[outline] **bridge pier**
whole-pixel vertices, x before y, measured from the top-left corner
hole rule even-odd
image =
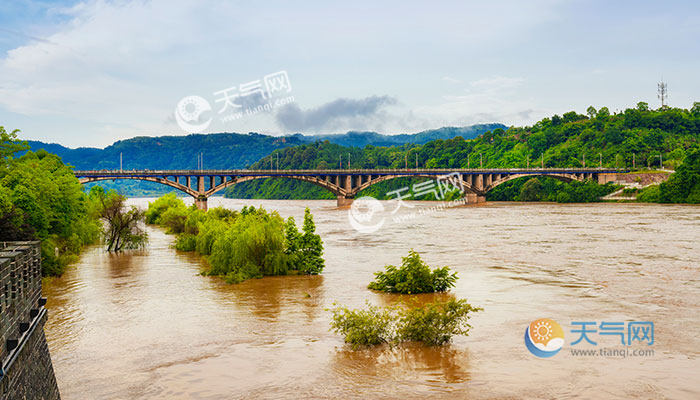
[[[465,201],[466,199],[466,204],[472,204],[483,203],[486,201],[485,196],[482,196],[475,193],[465,193],[464,195]]]
[[[337,197],[337,207],[348,207],[352,205],[354,199],[352,197],[338,196]]]
[[[201,195],[197,197],[196,196],[195,200],[195,204],[199,210],[207,211],[208,207],[207,202],[208,201],[207,197]]]

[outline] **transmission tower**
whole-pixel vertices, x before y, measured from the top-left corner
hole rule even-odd
[[[662,81],[657,84],[657,89],[658,97],[661,101],[661,107],[662,109],[666,107],[666,101],[668,97],[668,87],[666,83]]]

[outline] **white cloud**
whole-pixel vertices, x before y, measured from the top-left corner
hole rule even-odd
[[[477,80],[470,83],[471,87],[477,90],[494,91],[498,91],[507,89],[511,89],[520,86],[524,81],[524,79],[519,77],[514,77],[494,76]]]
[[[456,78],[451,77],[449,76],[445,76],[441,78],[444,81],[452,83],[462,83],[462,81]]]

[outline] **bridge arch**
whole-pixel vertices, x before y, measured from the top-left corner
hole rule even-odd
[[[418,175],[382,175],[368,181],[360,185],[354,189],[352,194],[353,196],[365,189],[375,184],[385,181],[398,178],[423,178],[436,179],[442,175],[428,174],[420,174]],[[461,185],[467,190],[465,191],[476,194],[479,194],[480,192],[468,182],[467,182],[460,176]]]
[[[80,178],[79,181],[82,184],[89,183],[106,180],[128,179],[133,180],[139,180],[160,183],[177,189],[197,199],[200,195],[197,191],[190,188],[178,182],[159,177],[149,177],[127,176],[120,176],[118,177],[96,177]]]
[[[314,176],[300,175],[284,175],[280,176],[241,176],[228,180],[224,179],[220,184],[213,187],[206,191],[204,195],[208,197],[221,190],[239,183],[258,179],[277,178],[284,178],[297,180],[312,183],[325,189],[337,196],[345,196],[349,195],[345,189],[331,182]]]
[[[525,177],[547,177],[559,180],[565,182],[570,182],[576,180],[584,180],[584,178],[580,177],[575,174],[550,174],[544,173],[540,174],[532,173],[525,173],[521,174],[515,174],[507,175],[493,182],[487,186],[483,190],[484,194],[498,186],[507,182],[517,179]]]

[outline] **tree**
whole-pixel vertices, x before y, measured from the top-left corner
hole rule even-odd
[[[125,204],[126,197],[117,193],[114,190],[106,192],[100,187],[93,187],[89,195],[98,199],[100,204],[100,216],[105,223],[103,235],[108,251],[118,252],[127,249],[134,249],[144,247],[148,238],[147,234],[139,225],[144,219],[144,212],[133,205],[127,208]]]
[[[301,260],[300,261],[301,265],[300,270],[305,273],[310,274],[320,274],[326,265],[322,257],[324,249],[320,235],[315,233],[315,225],[313,220],[313,216],[308,208],[306,207],[303,226],[303,235],[301,235],[300,246],[299,251]]]
[[[17,135],[21,130],[16,129],[8,133],[3,126],[0,126],[0,167],[7,165],[8,161],[12,158],[14,154],[20,151],[26,150],[30,147],[24,142],[18,142]]]
[[[8,144],[5,140],[14,141],[16,131],[11,134],[4,133],[1,146],[7,159],[3,158],[3,162],[8,168],[0,168],[0,185],[3,189],[0,216],[3,226],[0,232],[0,236],[27,239],[38,239],[42,241],[42,274],[47,275],[60,275],[68,264],[72,262],[85,244],[93,243],[99,236],[99,223],[94,215],[89,212],[90,204],[79,182],[70,168],[61,161],[60,157],[42,150],[36,152],[28,151],[20,157],[15,159],[11,158],[17,149],[16,143]]]
[[[299,253],[301,244],[301,235],[297,228],[294,218],[290,216],[287,220],[285,226],[285,253],[288,258],[288,264],[291,270],[300,270],[301,266]]]
[[[519,201],[540,201],[542,194],[542,185],[538,178],[532,178],[524,183],[520,190]]]
[[[695,102],[694,101],[693,106],[691,109],[691,114],[695,116],[700,116],[700,102]]]
[[[369,289],[377,290],[395,293],[410,294],[424,293],[443,292],[454,286],[457,279],[456,273],[450,273],[449,267],[437,268],[433,270],[421,259],[418,253],[411,249],[406,257],[402,257],[402,265],[398,268],[392,265],[385,266],[385,271],[375,272],[375,280],[368,285]]]
[[[697,195],[696,192],[700,190],[700,148],[697,147],[689,151],[682,164],[677,168],[676,172],[671,175],[668,180],[660,185],[660,201],[663,202],[677,203],[696,202]]]
[[[15,206],[12,201],[12,193],[10,189],[0,185],[0,241],[6,241],[29,240],[33,239],[35,234],[33,227],[26,222],[26,219]]]
[[[637,109],[640,111],[647,111],[649,110],[649,106],[648,103],[644,102],[638,102],[637,105]]]
[[[588,117],[592,119],[596,117],[597,113],[596,109],[592,106],[589,106],[587,110]]]

